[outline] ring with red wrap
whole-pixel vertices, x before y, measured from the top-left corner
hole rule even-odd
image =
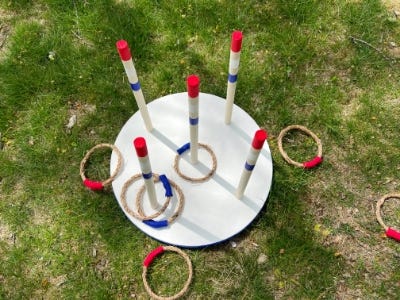
[[[281,154],[287,163],[292,164],[292,165],[306,169],[310,169],[315,167],[319,165],[323,160],[322,153],[322,145],[321,141],[315,134],[305,127],[300,125],[292,125],[287,127],[281,131],[278,137],[278,147]],[[301,163],[295,161],[290,158],[284,150],[282,144],[282,140],[285,135],[292,130],[298,130],[303,132],[313,138],[313,139],[316,143],[318,148],[317,155],[312,159],[308,161]]]
[[[383,221],[382,217],[381,208],[385,201],[386,200],[391,198],[395,198],[400,199],[400,194],[387,194],[378,200],[376,207],[376,216],[379,223],[385,230],[385,232],[386,236],[393,239],[397,241],[400,241],[400,232],[386,225]]]
[[[166,299],[170,300],[177,299],[183,296],[187,291],[192,280],[193,274],[193,270],[191,261],[188,255],[184,252],[178,248],[173,246],[159,246],[153,250],[148,254],[144,260],[143,265],[143,271],[142,276],[145,288],[148,293],[152,298],[162,300],[166,300]],[[149,284],[147,280],[147,273],[149,267],[156,257],[165,252],[166,251],[172,251],[177,253],[183,257],[187,264],[188,268],[188,277],[183,288],[179,292],[172,296],[161,296],[154,293]]]
[[[88,188],[95,191],[99,190],[103,190],[103,188],[112,182],[121,170],[123,158],[121,153],[119,149],[115,145],[104,143],[95,146],[86,153],[80,164],[80,175],[82,179],[84,185]],[[85,172],[85,166],[90,157],[94,151],[101,148],[110,148],[116,153],[117,157],[117,165],[110,177],[105,180],[101,181],[95,181],[90,179],[86,177]]]

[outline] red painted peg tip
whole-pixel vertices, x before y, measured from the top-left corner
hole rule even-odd
[[[128,61],[130,58],[131,60],[131,54],[127,41],[123,40],[119,40],[116,44],[118,51],[120,56],[123,61]]]
[[[392,228],[388,227],[386,231],[386,236],[390,238],[397,240],[395,241],[400,241],[400,232],[399,232]]]
[[[259,130],[257,130],[255,134],[252,142],[252,146],[253,148],[258,150],[262,148],[264,143],[268,136],[266,131],[261,129]]]
[[[160,246],[156,248],[149,253],[144,260],[143,265],[146,267],[148,267],[156,257],[160,254],[164,252],[164,250],[163,246]]]
[[[238,52],[241,50],[242,42],[243,35],[241,31],[235,31],[232,33],[231,46],[231,50],[234,52]]]
[[[193,98],[198,97],[199,93],[199,89],[200,81],[199,77],[195,75],[191,75],[187,77],[187,88],[189,97]]]
[[[144,138],[142,137],[137,137],[133,142],[136,152],[138,157],[143,157],[147,156],[148,153],[147,148],[146,142]]]

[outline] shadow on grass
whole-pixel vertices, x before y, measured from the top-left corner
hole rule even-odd
[[[335,292],[335,279],[340,274],[342,263],[340,258],[334,257],[335,250],[320,244],[315,238],[313,218],[308,214],[304,199],[308,193],[307,182],[316,176],[322,170],[307,171],[294,169],[289,166],[282,166],[275,162],[273,184],[266,206],[248,228],[238,235],[232,238],[238,245],[237,248],[233,248],[229,241],[203,249],[207,253],[218,258],[221,252],[225,252],[221,259],[226,260],[225,269],[215,272],[215,276],[218,277],[227,272],[226,268],[241,269],[236,275],[241,284],[223,296],[233,296],[238,292],[249,290],[256,300],[263,295],[267,299],[273,299],[277,292],[285,297],[307,298],[333,297]],[[258,263],[257,258],[262,254],[267,256],[266,263]],[[258,237],[255,248],[250,242],[254,233]]]

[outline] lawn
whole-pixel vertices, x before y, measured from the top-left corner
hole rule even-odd
[[[149,252],[161,244],[135,227],[123,213],[111,189],[94,193],[85,188],[79,175],[80,162],[87,151],[98,143],[113,143],[124,124],[138,109],[115,46],[120,38],[128,41],[147,103],[168,94],[186,92],[186,76],[194,73],[201,77],[201,91],[225,98],[228,72],[230,36],[234,30],[241,30],[244,34],[235,100],[269,135],[268,142],[272,154],[274,171],[272,187],[265,206],[249,227],[228,241],[213,246],[196,249],[183,249],[193,262],[194,276],[185,299],[396,299],[400,296],[399,243],[386,237],[375,216],[375,204],[384,194],[399,192],[400,147],[400,6],[397,1],[357,0],[320,1],[315,0],[219,1],[38,0],[0,0],[0,299],[149,299],[141,278],[143,260]],[[316,169],[306,170],[289,165],[279,153],[277,137],[282,129],[291,124],[299,124],[311,129],[322,141],[324,162]],[[167,253],[155,261],[148,277],[152,288],[164,295],[172,295],[182,288],[187,272],[183,259],[172,253]],[[294,130],[283,141],[288,155],[299,162],[312,158],[316,152],[314,140]],[[87,170],[90,177],[108,177],[110,151],[104,150],[93,155]],[[400,199],[390,199],[383,207],[385,223],[400,228]]]

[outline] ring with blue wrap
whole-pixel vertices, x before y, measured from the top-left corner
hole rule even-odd
[[[142,173],[139,173],[134,175],[125,182],[122,188],[121,195],[121,200],[123,209],[130,215],[139,220],[143,221],[145,224],[154,228],[160,228],[165,227],[172,223],[181,213],[183,209],[184,203],[184,196],[182,191],[180,187],[174,182],[170,180],[164,175],[160,175],[153,173],[153,179],[155,183],[160,182],[162,183],[165,190],[165,194],[166,200],[160,209],[154,213],[150,215],[145,215],[142,204],[142,200],[145,192],[145,186],[143,185],[139,190],[136,196],[135,204],[136,208],[135,210],[131,208],[128,204],[127,199],[127,193],[128,189],[131,185],[142,177]],[[167,219],[161,220],[153,220],[163,214],[169,205],[173,196],[173,189],[177,194],[178,204],[176,209],[172,216]]]

